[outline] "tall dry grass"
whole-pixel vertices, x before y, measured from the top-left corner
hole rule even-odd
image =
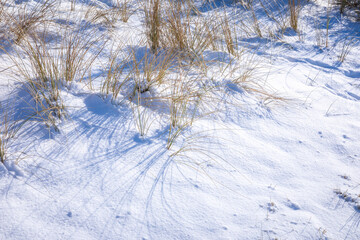
[[[7,31],[7,38],[15,42],[15,43],[19,43],[28,35],[33,33],[37,27],[46,23],[52,18],[53,14],[53,10],[56,4],[56,0],[46,0],[43,2],[38,2],[34,5],[27,2],[18,5],[12,6],[13,3],[3,0],[0,4],[8,7],[3,7],[3,23],[6,24],[5,29],[2,29]]]
[[[289,9],[290,13],[290,25],[297,33],[299,30],[299,16],[301,8],[301,0],[288,0]]]
[[[221,30],[220,25],[217,21],[217,15],[202,16],[191,1],[181,0],[179,1],[169,1],[166,11],[166,16],[163,28],[163,32],[162,45],[165,47],[174,49],[183,56],[193,61],[197,59],[201,59],[204,51],[207,49],[217,50],[218,32],[216,31]]]
[[[33,112],[31,119],[43,122],[48,126],[58,130],[58,122],[66,117],[66,108],[61,97],[61,93],[64,87],[70,88],[73,82],[77,81],[81,82],[91,71],[92,65],[102,50],[105,43],[101,45],[95,45],[102,36],[95,34],[91,36],[91,30],[86,31],[87,27],[78,29],[68,25],[60,27],[59,32],[63,34],[60,40],[51,38],[52,34],[49,27],[43,27],[40,32],[30,34],[19,43],[17,48],[12,52],[8,53],[8,55],[16,67],[13,75],[25,88],[32,99],[32,103],[28,103]]]
[[[133,55],[129,53],[125,54],[122,50],[123,44],[110,52],[110,55],[104,67],[106,70],[105,76],[101,84],[101,90],[100,90],[103,95],[107,97],[107,96],[111,95],[111,99],[115,102],[118,98],[122,90],[131,79],[132,71],[126,71],[126,68],[130,68],[129,64],[132,59]]]
[[[160,40],[162,32],[161,30],[162,20],[162,8],[161,10],[162,5],[160,0],[150,0],[145,2],[144,4],[145,20],[146,36],[150,46],[151,50],[155,53],[157,52],[160,46]]]
[[[96,30],[85,30],[88,28],[88,24],[80,25],[79,29],[70,27],[63,32],[62,40],[59,47],[59,56],[58,56],[61,60],[59,64],[63,80],[69,85],[76,80],[81,82],[89,73],[94,62],[98,57],[101,53],[106,44],[106,40],[104,34],[99,32],[95,29]]]
[[[19,76],[18,81],[22,83],[32,99],[33,103],[29,103],[29,107],[33,108],[33,114],[32,118],[43,122],[48,126],[52,126],[57,131],[57,121],[64,117],[65,113],[65,107],[62,101],[60,91],[61,93],[62,80],[60,67],[61,61],[48,47],[44,39],[38,37],[34,37],[24,41],[18,46],[20,47],[15,57],[11,56],[12,60],[16,67],[16,72]]]
[[[0,104],[0,162],[4,164],[8,159],[8,149],[10,140],[14,137],[14,133],[15,133],[13,125],[10,121],[10,118],[6,109]]]

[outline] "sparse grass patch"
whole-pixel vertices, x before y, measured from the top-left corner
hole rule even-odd
[[[258,37],[263,37],[262,28],[260,25],[258,18],[256,15],[256,13],[253,6],[253,1],[251,1],[250,10],[253,22],[252,23],[252,27],[254,31]]]
[[[151,101],[160,99],[162,97],[153,95],[153,88],[159,87],[164,84],[167,84],[169,71],[175,57],[172,51],[157,52],[157,54],[153,54],[145,50],[143,57],[138,60],[135,51],[132,51],[132,60],[131,79],[133,82],[133,89],[130,98],[134,105],[133,110],[136,125],[141,136],[144,136],[148,131],[152,123],[152,115],[151,108],[153,108]]]
[[[105,27],[109,29],[113,29],[114,28],[116,23],[120,20],[123,22],[127,22],[131,15],[134,14],[135,10],[130,4],[130,0],[117,0],[118,1],[114,2],[114,5],[109,8],[99,8],[98,6],[94,5],[90,5],[87,10],[85,14],[85,19],[94,24],[100,24]]]
[[[133,56],[132,54],[126,54],[121,51],[121,48],[116,48],[115,50],[111,51],[108,62],[106,62],[105,68],[107,68],[105,77],[101,85],[101,93],[105,96],[111,95],[112,101],[115,101],[118,97],[122,89],[126,84],[127,82],[131,80],[132,70],[126,71],[127,66],[129,69],[129,62],[132,60]]]
[[[275,23],[276,27],[280,30],[281,34],[280,38],[281,37],[282,37],[286,30],[288,26],[288,9],[284,7],[284,6],[282,1],[270,0],[260,0],[260,4],[265,13],[270,20]]]
[[[2,104],[0,102],[0,164],[4,164],[7,169],[14,171],[14,169],[17,174],[21,174],[21,170],[20,172],[15,165],[16,165],[23,159],[22,155],[24,155],[26,147],[21,150],[23,151],[19,152],[14,151],[14,145],[18,145],[19,141],[18,133],[21,128],[26,121],[22,122],[22,123],[18,121],[14,120],[14,114],[16,114],[14,111],[13,106],[8,103]]]
[[[8,114],[6,109],[0,104],[0,161],[3,165],[8,159],[8,150],[9,142],[14,136],[15,132],[13,124],[10,122],[10,118]]]
[[[170,155],[178,165],[179,164],[186,166],[200,173],[202,173],[210,178],[215,182],[216,182],[207,171],[209,167],[218,164],[221,166],[224,164],[230,165],[223,157],[216,153],[215,149],[219,146],[219,139],[205,131],[204,131],[193,134],[188,134],[182,138],[182,142],[178,148]]]
[[[99,24],[106,27],[111,28],[113,28],[116,21],[116,12],[111,9],[101,9],[96,6],[92,5],[90,6],[89,6],[85,13],[85,20],[86,18],[88,22],[94,24]]]
[[[324,36],[323,32],[321,28],[321,23],[319,19],[315,17],[314,20],[315,36],[316,44],[318,47],[322,47],[324,44],[325,46],[326,40],[324,40]]]
[[[169,131],[166,149],[170,149],[178,138],[183,132],[185,130],[192,126],[193,122],[197,119],[207,115],[211,114],[211,111],[203,112],[202,109],[202,105],[206,102],[211,105],[210,102],[213,100],[210,96],[212,90],[213,90],[211,86],[206,86],[202,79],[205,76],[199,75],[190,77],[191,71],[190,69],[179,69],[179,71],[174,78],[170,79],[169,84],[168,96],[165,96],[168,102],[169,110]]]
[[[147,134],[153,122],[153,114],[148,106],[143,106],[141,96],[141,94],[137,93],[136,96],[137,97],[136,102],[132,102],[132,109],[135,123],[136,127],[139,132],[140,136],[143,137]]]
[[[345,38],[342,42],[342,46],[340,52],[340,54],[338,56],[338,61],[342,63],[343,62],[344,62],[346,58],[353,48],[360,42],[359,38],[353,37],[349,37],[351,38]]]

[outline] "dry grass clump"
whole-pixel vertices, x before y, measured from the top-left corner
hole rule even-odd
[[[253,22],[252,26],[254,31],[258,37],[263,37],[262,28],[260,25],[260,24],[252,3],[254,2],[252,1],[251,0],[250,10]]]
[[[211,102],[212,91],[222,89],[218,86],[213,88],[204,81],[211,78],[205,76],[211,63],[205,61],[203,55],[206,50],[224,50],[241,62],[242,51],[238,50],[238,44],[237,27],[226,12],[222,15],[215,10],[205,16],[194,10],[195,8],[191,1],[179,0],[181,1],[169,1],[162,5],[157,5],[156,1],[151,2],[153,11],[149,11],[146,16],[147,28],[147,39],[153,52],[159,52],[159,49],[170,49],[176,53],[178,57],[177,67],[168,71],[164,71],[164,76],[162,81],[153,81],[158,77],[145,77],[150,75],[146,74],[146,67],[140,78],[138,75],[135,79],[141,79],[142,85],[136,84],[137,88],[135,95],[138,101],[144,100],[139,96],[149,90],[148,86],[154,86],[162,88],[160,95],[150,97],[167,101],[169,122],[169,133],[166,148],[171,149],[176,140],[181,136],[185,129],[191,126],[194,120],[204,114],[200,109],[204,102]],[[267,99],[274,99],[272,95],[267,93],[254,76],[256,65],[248,65],[243,69],[243,64],[233,68],[233,62],[225,63],[224,72],[232,71],[224,74],[235,75],[230,77],[234,84],[239,85],[246,91],[256,93]],[[246,5],[252,14],[258,35],[262,36],[262,31],[257,19],[254,8],[252,8],[252,1],[249,1]],[[246,64],[250,64],[255,63],[252,61]],[[186,61],[188,65],[182,65]],[[167,64],[160,64],[167,67]],[[221,75],[220,80],[225,76]],[[168,70],[166,67],[161,68]]]
[[[101,92],[106,96],[111,95],[112,100],[115,101],[122,94],[123,100],[128,98],[136,100],[139,96],[136,96],[150,91],[153,87],[162,85],[176,56],[172,51],[162,51],[155,54],[145,50],[143,52],[138,49],[133,49],[127,52],[122,51],[121,47],[111,52],[107,65],[105,77],[101,85]]]
[[[169,76],[172,72],[171,69],[175,63],[176,55],[171,51],[163,51],[156,54],[152,54],[149,52],[145,52],[143,56],[138,60],[134,51],[133,56],[133,66],[132,70],[133,90],[130,98],[135,106],[133,109],[134,117],[135,115],[136,124],[141,136],[144,136],[147,132],[152,122],[152,109],[160,107],[155,104],[165,99],[163,92],[168,88],[170,79]]]
[[[200,57],[205,50],[210,47],[215,50],[216,34],[216,27],[220,28],[218,23],[217,25],[215,16],[205,18],[201,16],[192,2],[188,0],[170,1],[160,4],[160,0],[150,0],[145,6],[145,12],[146,34],[149,45],[153,52],[157,52],[160,48],[165,49],[172,49],[184,56],[188,57],[192,60]]]
[[[115,23],[116,23],[115,12],[113,9],[101,9],[94,5],[92,5],[88,7],[85,13],[85,18],[89,23],[101,25],[109,28],[113,28]]]
[[[3,23],[4,19],[5,15],[4,17],[5,11],[5,4],[4,0],[0,0],[0,23]]]
[[[153,52],[157,52],[160,46],[161,28],[162,23],[161,8],[161,1],[159,0],[149,0],[144,3],[145,18],[146,34],[150,47]]]
[[[140,93],[135,97],[137,97],[136,102],[131,105],[132,107],[133,114],[136,127],[139,132],[140,136],[143,137],[148,133],[149,129],[153,122],[153,115],[154,115],[150,108],[141,104],[142,101]]]
[[[234,56],[237,56],[237,44],[238,46],[237,37],[237,32],[236,25],[231,23],[228,18],[226,11],[225,10],[224,16],[221,22],[221,26],[222,34],[224,37],[225,44],[227,49],[228,53]]]
[[[290,25],[297,33],[298,31],[298,23],[301,6],[301,1],[299,0],[288,0],[289,9],[290,13]]]
[[[281,33],[281,38],[289,25],[289,19],[288,15],[289,13],[288,9],[284,7],[284,5],[281,1],[271,0],[261,0],[260,3],[262,8],[269,19],[270,20],[274,22],[277,28],[278,29],[279,29]]]
[[[263,10],[270,21],[275,24],[276,29],[280,34],[276,34],[279,39],[283,36],[286,31],[288,27],[291,27],[294,31],[299,33],[299,19],[300,13],[302,6],[301,0],[290,0],[286,1],[266,0],[260,0],[260,4]],[[271,35],[275,35],[274,30],[270,30]]]
[[[20,5],[15,3],[10,3],[5,0],[0,1],[1,9],[1,29],[3,37],[16,43],[20,43],[26,36],[30,34],[39,26],[49,21],[53,13],[52,11],[55,5],[56,1],[52,0],[47,0],[33,4],[26,2]]]
[[[47,126],[52,126],[56,130],[57,120],[61,119],[65,114],[65,107],[62,102],[61,95],[60,96],[62,79],[60,67],[61,61],[48,47],[43,38],[36,37],[24,41],[19,45],[20,49],[17,53],[17,57],[11,57],[16,67],[16,73],[20,75],[19,81],[23,83],[27,91],[32,98],[33,103],[29,103],[29,105],[34,111],[32,118],[45,122]]]
[[[25,154],[23,151],[19,152],[15,152],[12,148],[14,147],[15,143],[18,144],[18,138],[17,140],[18,133],[21,128],[23,124],[15,120],[13,115],[15,112],[13,107],[8,102],[4,104],[0,103],[0,163],[4,164],[6,168],[10,167],[14,169],[12,166],[15,166],[12,164],[17,164],[22,159],[21,155]]]
[[[209,89],[203,82],[203,75],[196,69],[196,65],[192,64],[183,65],[182,61],[174,51],[160,51],[156,54],[142,49],[125,54],[116,50],[110,58],[110,63],[104,79],[101,86],[103,94],[107,95],[111,95],[113,101],[118,99],[123,100],[130,100],[134,116],[135,123],[140,135],[143,136],[148,132],[149,128],[152,123],[155,112],[164,112],[169,120],[169,134],[166,148],[170,149],[176,138],[180,136],[183,130],[190,126],[195,118],[199,116],[199,107],[202,103]]]
[[[101,91],[103,95],[110,96],[113,103],[121,102],[126,100],[130,100],[136,126],[141,136],[145,136],[151,124],[152,109],[157,107],[152,105],[152,102],[161,101],[164,97],[159,93],[154,93],[165,88],[168,84],[168,75],[172,72],[171,68],[175,63],[176,55],[172,50],[167,51],[165,50],[159,51],[155,54],[145,48],[135,49],[128,51],[122,51],[122,44],[110,54],[108,62],[108,67],[101,85]]]
[[[264,32],[264,26],[260,23],[256,7],[256,2],[252,0],[236,0],[233,2],[238,3],[238,2],[245,8],[241,10],[236,13],[238,19],[237,19],[240,31],[248,37],[253,36],[254,34],[259,37],[263,37],[264,35],[263,30]],[[261,0],[259,3],[262,4]]]
[[[357,14],[360,20],[360,0],[335,0],[335,5],[336,3],[339,7],[340,5],[340,11],[342,15],[347,9],[354,9]]]
[[[167,74],[169,69],[173,63],[176,56],[171,50],[167,51],[165,50],[156,54],[151,54],[145,50],[143,57],[138,59],[134,51],[133,54],[133,69],[132,71],[135,84],[134,91],[138,92],[141,94],[146,92],[150,90],[150,88],[156,85],[159,86],[164,82],[164,79]]]
[[[29,37],[22,40],[15,52],[8,54],[16,67],[14,74],[19,82],[23,83],[32,100],[29,106],[34,112],[31,118],[42,122],[58,131],[57,125],[59,120],[63,119],[66,115],[65,106],[61,97],[61,92],[64,86],[70,87],[74,81],[81,81],[85,78],[86,74],[90,74],[92,65],[95,60],[102,49],[102,45],[94,50],[94,47],[99,37],[92,38],[89,33],[68,27],[59,31],[64,34],[60,41],[54,40],[47,38],[51,35],[46,27],[41,34],[33,34]]]
[[[171,1],[167,10],[166,20],[164,24],[164,32],[162,42],[164,47],[169,47],[175,49],[185,56],[189,57],[192,60],[201,58],[204,51],[210,47],[214,50],[216,49],[217,31],[221,27],[216,21],[217,16],[213,15],[208,17],[204,17],[196,13],[199,11],[188,1],[183,0],[181,1]]]
[[[320,47],[326,46],[325,47],[327,48],[329,45],[329,30],[331,17],[330,14],[332,10],[332,5],[329,0],[326,9],[326,24],[325,31],[323,30],[321,26],[322,24],[320,19],[316,16],[314,17],[315,33],[316,45]]]
[[[67,29],[62,37],[59,48],[60,48],[59,58],[61,59],[60,65],[62,77],[65,82],[69,85],[75,80],[82,81],[86,75],[91,72],[91,68],[94,62],[102,51],[106,43],[106,38],[104,42],[104,35],[98,33],[100,32],[92,30],[86,31],[88,25],[86,24],[85,26],[81,26],[77,29],[69,28]],[[100,40],[103,40],[102,44]]]

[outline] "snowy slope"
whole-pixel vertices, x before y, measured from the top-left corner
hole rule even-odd
[[[219,76],[218,64],[209,64],[207,75],[213,84],[222,86],[202,106],[207,114],[197,117],[191,126],[185,129],[170,150],[166,149],[169,127],[167,112],[162,107],[162,102],[156,102],[145,111],[149,118],[149,131],[142,137],[136,125],[133,102],[129,100],[114,102],[99,91],[104,67],[113,43],[124,41],[127,48],[138,48],[137,54],[141,55],[148,51],[143,39],[143,14],[138,3],[133,2],[134,13],[127,22],[117,22],[108,37],[100,40],[108,41],[93,67],[94,82],[91,88],[87,82],[76,81],[61,91],[62,98],[67,109],[67,118],[59,123],[59,133],[37,121],[27,121],[9,143],[9,162],[0,165],[0,239],[360,239],[360,161],[360,87],[360,41],[356,42],[344,62],[338,62],[338,56],[342,50],[342,44],[351,36],[360,37],[360,23],[339,14],[336,8],[331,9],[331,18],[329,30],[329,47],[317,46],[313,24],[315,17],[326,19],[327,0],[307,3],[302,8],[300,21],[301,35],[290,32],[280,41],[264,37],[239,35],[238,45],[250,50],[243,57],[258,62],[257,78],[262,79],[260,83],[271,95],[268,99],[255,92],[247,91],[229,82],[230,77]],[[1,71],[13,65],[8,54],[18,57],[13,51],[1,52],[0,71],[0,98],[2,105],[14,110],[15,119],[21,119],[23,109],[28,109],[26,91],[11,71]],[[70,15],[76,25],[76,15],[92,3],[97,3],[96,7],[106,9],[112,6],[112,1],[77,1],[75,7],[79,12],[68,14],[70,2],[62,2],[57,8],[58,25]],[[212,10],[198,0],[197,5],[204,15],[235,8],[229,0]],[[225,63],[232,57],[224,52],[208,49],[203,53],[206,59],[221,58]],[[269,24],[264,15],[259,15],[260,24]],[[97,34],[102,34],[103,25],[89,26],[98,29]],[[238,5],[238,11],[246,10]]]

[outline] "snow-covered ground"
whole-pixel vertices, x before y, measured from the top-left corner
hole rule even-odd
[[[87,24],[83,14],[93,5],[98,10],[111,9],[112,1],[83,0],[76,1],[71,12],[71,1],[55,1],[48,30],[52,38],[46,43],[50,50],[61,37],[66,25],[83,25],[90,30],[80,33],[96,39],[95,46],[103,47],[94,61],[91,72],[82,79],[61,86],[61,96],[66,109],[66,117],[57,123],[58,131],[35,118],[29,118],[32,101],[13,62],[19,63],[22,57],[13,41],[2,40],[5,51],[1,51],[0,70],[0,96],[3,120],[6,112],[21,127],[7,143],[8,160],[0,166],[0,239],[360,239],[360,41],[360,24],[349,15],[340,15],[338,8],[325,1],[304,1],[300,14],[298,33],[288,27],[282,37],[276,37],[270,29],[274,25],[262,10],[260,4],[253,4],[264,36],[249,33],[240,25],[254,20],[248,10],[239,3],[218,1],[210,8],[208,1],[194,1],[200,12],[192,17],[198,18],[227,13],[231,23],[237,23],[237,48],[243,50],[242,57],[234,57],[223,49],[207,48],[201,56],[206,67],[194,64],[184,75],[184,79],[194,78],[188,88],[197,88],[202,84],[209,86],[191,124],[185,124],[169,148],[170,114],[168,98],[178,88],[171,88],[165,84],[152,86],[151,91],[144,91],[140,105],[136,99],[138,93],[115,99],[101,91],[112,50],[120,43],[122,55],[134,51],[130,65],[147,54],[152,54],[145,40],[144,14],[139,1],[128,1],[132,14],[127,22],[117,21],[110,27],[101,21]],[[8,11],[15,11],[26,3],[30,9],[41,1],[8,1]],[[250,67],[253,71],[247,83],[232,81]],[[175,79],[180,73],[170,68],[165,79]],[[350,50],[342,63],[339,56],[348,46]]]

